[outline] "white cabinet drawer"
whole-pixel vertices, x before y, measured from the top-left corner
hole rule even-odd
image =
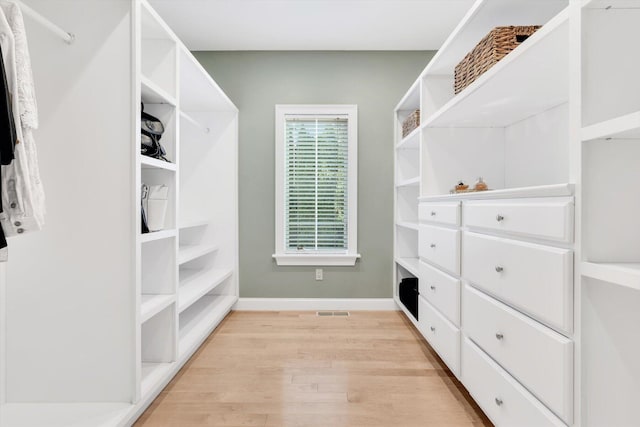
[[[465,231],[463,239],[464,256],[462,262],[463,278],[482,289],[513,306],[552,326],[568,332],[572,331],[573,301],[573,253],[569,250],[487,236]]]
[[[574,207],[573,198],[558,198],[509,200],[475,201],[464,202],[463,208],[465,225],[471,228],[479,228],[497,231],[517,235],[564,242],[573,242],[573,229]]]
[[[565,337],[473,288],[465,284],[464,291],[464,333],[470,338],[539,399],[566,422],[570,424],[572,420],[573,404],[573,342]]]
[[[460,372],[460,330],[447,320],[423,298],[419,296],[419,323],[421,331],[424,336],[429,343],[447,365],[452,372],[459,378]]]
[[[419,256],[435,264],[456,275],[460,275],[460,231],[458,230],[439,227],[426,225],[420,225],[419,232],[419,249],[418,247]]]
[[[561,427],[566,425],[552,413],[513,378],[480,349],[465,337],[462,341],[462,382],[478,404],[497,427],[535,427],[554,426]]]
[[[430,265],[420,261],[419,266],[420,277],[419,284],[419,293],[453,323],[458,327],[460,326],[460,280],[449,275]]]
[[[459,226],[460,224],[460,202],[445,202],[441,203],[419,203],[419,220],[423,221]]]

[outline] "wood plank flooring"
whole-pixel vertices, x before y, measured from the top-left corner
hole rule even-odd
[[[483,426],[491,424],[459,383],[401,312],[352,312],[350,317],[319,317],[313,312],[232,312],[136,423],[137,427],[189,426],[260,427],[366,427]]]

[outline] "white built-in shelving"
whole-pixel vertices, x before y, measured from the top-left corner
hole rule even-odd
[[[150,157],[146,156],[141,156],[141,167],[145,169],[153,169],[153,168],[166,170],[171,171],[176,171],[177,167],[175,163],[168,162]]]
[[[425,118],[422,126],[429,128],[452,127],[505,127],[536,115],[567,102],[569,94],[567,82],[569,77],[568,58],[567,52],[569,31],[568,9],[556,16],[533,35],[517,49],[491,68],[480,77],[438,110]]]
[[[636,403],[640,398],[640,366],[636,362],[640,357],[640,334],[637,326],[640,322],[640,210],[640,167],[640,81],[637,77],[640,66],[640,55],[634,45],[640,38],[640,0],[593,0],[584,2],[579,13],[581,50],[579,69],[582,102],[580,106],[581,132],[582,213],[579,233],[582,240],[579,269],[581,276],[576,289],[581,306],[580,326],[581,334],[580,356],[581,376],[581,426],[637,424]],[[629,45],[624,40],[635,41]]]
[[[417,177],[407,179],[400,182],[398,182],[397,187],[419,186],[420,182],[420,176],[415,176]]]
[[[419,224],[416,222],[402,221],[397,223],[397,226],[400,227],[410,230],[414,231],[418,231],[419,228]]]
[[[140,77],[141,83],[141,98],[144,102],[152,104],[168,104],[172,106],[177,105],[177,101],[175,97],[171,95],[163,89],[157,84],[144,75]]]
[[[219,270],[211,269],[207,270],[201,269],[183,269],[181,273],[179,292],[179,302],[178,311],[181,313],[204,296],[208,294],[232,276],[233,270]]]
[[[628,114],[588,126],[582,129],[582,141],[589,141],[601,139],[608,140],[640,140],[640,111],[636,111]]]
[[[143,294],[141,297],[140,319],[143,324],[145,322],[175,302],[175,294],[158,295],[150,294]]]
[[[214,244],[199,244],[197,245],[183,245],[179,247],[179,264],[181,265],[215,252],[218,250],[218,246]]]
[[[395,108],[395,138],[394,299],[417,328],[418,324],[399,301],[398,285],[404,277],[420,277],[422,269],[418,246],[422,232],[419,218],[418,201],[450,207],[462,201],[508,198],[515,199],[534,198],[573,197],[579,182],[579,159],[575,144],[581,132],[576,120],[575,63],[579,50],[573,44],[578,26],[572,21],[581,5],[564,0],[477,0]],[[490,30],[497,26],[538,25],[542,27],[499,62],[458,93],[454,92],[454,68]],[[582,133],[593,138],[616,136],[622,139],[632,136],[638,127],[631,110],[626,112],[629,116],[617,121],[605,122],[622,116],[622,111],[616,116],[603,117]],[[481,176],[493,192],[451,194],[452,189],[460,180],[472,187]],[[402,121],[414,110],[419,108],[421,113],[420,128],[403,138],[401,134]],[[466,335],[465,324],[451,326],[450,349],[461,346],[459,337]],[[439,224],[439,230],[456,239],[450,222]],[[634,275],[626,269],[624,278],[620,272],[618,280],[632,281]],[[463,307],[459,295],[456,301],[447,300],[449,305]],[[487,414],[500,425],[506,418],[494,418],[490,410]],[[564,415],[564,420],[574,420],[569,409]],[[454,282],[460,278],[442,273]],[[568,335],[571,340],[578,338],[577,333]],[[464,235],[467,231],[464,225],[459,234]],[[601,267],[610,273],[611,266]],[[491,394],[490,386],[482,385]]]
[[[419,258],[396,258],[396,263],[405,269],[410,273],[416,277],[420,276],[419,275]]]
[[[29,336],[30,346],[4,346],[4,333],[0,333],[0,419],[2,427],[34,426],[110,427],[131,425],[225,317],[238,299],[237,188],[238,109],[146,0],[118,1],[52,0],[25,0],[26,4],[76,33],[76,43],[66,45],[27,17],[26,23],[41,118],[62,118],[42,121],[37,138],[65,143],[41,145],[41,163],[61,166],[47,172],[47,188],[67,189],[48,199],[47,233],[33,233],[34,243],[26,246],[30,261],[18,252],[12,253],[11,273],[7,278],[15,309],[7,318],[11,336]],[[169,192],[165,222],[159,231],[141,233],[141,184],[168,186]],[[168,162],[140,155],[141,109],[161,120],[165,129],[161,140]],[[98,146],[100,162],[71,161],[94,157]],[[28,288],[40,296],[40,301],[21,293]],[[5,360],[10,369],[5,381]]]
[[[168,229],[154,232],[146,233],[141,235],[140,239],[142,243],[150,242],[169,238],[176,237],[177,233],[175,229]]]
[[[179,353],[181,358],[189,357],[193,353],[212,331],[214,326],[220,322],[230,310],[237,300],[237,298],[227,295],[220,295],[216,296],[208,295],[201,298],[186,310],[180,314],[179,345]]]

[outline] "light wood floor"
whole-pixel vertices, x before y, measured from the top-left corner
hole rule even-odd
[[[192,426],[365,427],[482,426],[491,424],[453,376],[400,312],[352,312],[350,317],[319,317],[309,312],[232,312],[137,422],[135,426]]]

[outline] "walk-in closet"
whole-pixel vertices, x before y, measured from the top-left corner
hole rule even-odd
[[[1,0],[0,5],[0,287],[0,427],[238,427],[363,427],[482,426],[630,427],[639,425],[640,377],[640,237],[637,183],[640,179],[640,49],[640,0],[19,0]]]

